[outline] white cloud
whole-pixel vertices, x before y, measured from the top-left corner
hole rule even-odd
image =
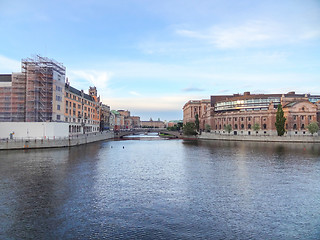
[[[284,24],[270,21],[250,21],[244,24],[235,26],[226,26],[216,25],[208,29],[200,30],[196,30],[180,29],[176,30],[177,34],[185,37],[197,39],[205,41],[208,43],[213,45],[218,48],[224,49],[233,48],[254,47],[275,44],[291,43],[303,40],[319,38],[320,36],[320,31],[317,29],[311,29],[301,25],[297,25],[296,28],[289,27]]]
[[[106,98],[103,103],[110,105],[112,109],[125,109],[129,108],[136,111],[138,110],[149,111],[164,111],[181,110],[183,106],[190,98],[195,99],[200,99],[209,98],[209,96],[204,97],[204,96],[195,95],[191,96],[190,95],[186,96],[174,96],[169,95],[165,96],[154,96],[137,98],[135,97],[129,98],[131,97],[115,98]]]
[[[128,92],[132,95],[137,96],[141,96],[141,94],[137,92],[133,91]]]
[[[0,71],[1,73],[5,73],[20,72],[21,70],[21,62],[13,59],[8,58],[4,56],[0,55]]]
[[[69,79],[70,84],[71,82],[71,86],[75,86],[76,88],[87,89],[88,85],[97,87],[98,93],[99,95],[104,96],[108,94],[109,90],[108,82],[113,75],[113,74],[114,73],[105,71],[89,70],[69,70],[67,76]]]

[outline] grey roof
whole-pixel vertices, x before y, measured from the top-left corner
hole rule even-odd
[[[12,74],[0,74],[0,82],[12,82]]]

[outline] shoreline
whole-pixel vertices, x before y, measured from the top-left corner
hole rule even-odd
[[[95,142],[107,140],[114,139],[114,132],[98,132],[96,133],[90,133],[78,135],[71,136],[67,138],[39,139],[14,139],[0,140],[0,150],[10,150],[35,149],[52,148],[56,148],[71,147],[85,144]]]
[[[201,135],[197,135],[197,139],[202,140],[211,140],[232,141],[239,141],[260,142],[280,142],[299,143],[320,143],[320,136],[274,136],[256,135],[258,136],[250,135],[220,135],[213,133],[202,132]]]

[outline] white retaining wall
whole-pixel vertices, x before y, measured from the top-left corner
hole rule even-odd
[[[18,139],[33,138],[31,139],[40,138],[44,138],[42,139],[51,138],[60,138],[69,136],[69,123],[57,122],[0,122],[0,138],[10,138],[10,134],[13,134],[13,139]]]

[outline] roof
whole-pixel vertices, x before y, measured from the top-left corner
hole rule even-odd
[[[303,103],[301,102],[307,103],[314,104],[306,100],[304,101],[294,101],[287,104],[282,107],[284,108],[293,107],[295,105],[299,103]]]
[[[70,92],[79,96],[82,96],[82,91],[79,90],[69,85],[70,84],[65,84],[65,88]],[[93,101],[95,101],[93,97],[85,93],[83,93],[83,97],[88,100]]]
[[[12,74],[0,74],[0,82],[12,82]]]
[[[121,114],[119,112],[115,110],[111,110],[112,113],[116,115],[117,115]]]

